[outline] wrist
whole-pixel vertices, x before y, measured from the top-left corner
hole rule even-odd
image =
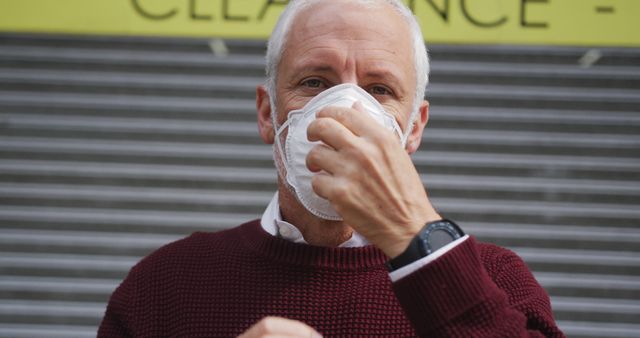
[[[426,216],[422,217],[417,221],[412,222],[412,223],[399,229],[403,230],[395,233],[385,236],[385,242],[378,246],[391,260],[405,251],[411,242],[424,226],[426,224],[443,219],[440,215],[434,212]]]
[[[379,247],[386,255],[388,258],[392,259],[398,256],[403,252],[404,252],[415,235],[407,238],[398,239],[383,248],[379,246]]]

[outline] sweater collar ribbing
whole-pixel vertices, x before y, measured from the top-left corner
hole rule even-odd
[[[388,259],[384,253],[372,245],[368,245],[363,247],[349,248],[344,248],[322,247],[305,244],[293,243],[271,235],[262,228],[259,220],[255,220],[248,223],[241,225],[239,229],[245,245],[251,250],[269,258],[286,264],[290,264],[342,270],[362,270],[374,268],[384,268],[384,264]]]

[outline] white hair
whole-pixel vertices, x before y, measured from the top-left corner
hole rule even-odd
[[[404,5],[400,0],[353,0],[349,2],[355,2],[366,5],[377,5],[386,3],[392,6],[401,16],[409,26],[412,35],[414,54],[414,65],[416,77],[416,92],[414,97],[413,108],[405,133],[405,137],[411,132],[412,126],[418,116],[419,107],[424,98],[427,84],[428,84],[429,64],[429,60],[423,36],[419,25],[411,10]],[[278,66],[284,50],[290,28],[295,18],[302,10],[310,5],[324,0],[291,0],[280,16],[268,42],[266,57],[266,72],[267,80],[266,85],[270,98],[270,102],[273,114],[276,112],[275,105],[276,84],[277,78]]]

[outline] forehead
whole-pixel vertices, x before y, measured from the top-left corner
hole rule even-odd
[[[301,11],[295,18],[290,28],[284,49],[283,58],[289,61],[302,59],[313,56],[317,57],[332,52],[342,52],[344,57],[356,58],[358,62],[390,63],[404,69],[413,74],[413,54],[412,36],[409,26],[397,11],[390,5],[383,2],[372,5],[367,5],[354,1],[325,1],[316,2]]]

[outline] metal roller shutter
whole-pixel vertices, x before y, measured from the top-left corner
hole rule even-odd
[[[263,80],[264,42],[226,41],[229,55],[213,55],[206,40],[86,37],[3,34],[0,43],[0,337],[93,337],[110,294],[134,263],[153,249],[197,230],[217,231],[259,216],[276,187],[270,147],[262,144],[255,129],[254,87]],[[431,102],[431,118],[421,150],[413,157],[437,208],[481,239],[512,248],[523,257],[552,296],[556,317],[567,334],[574,337],[636,337],[640,329],[640,115],[640,49],[601,49],[602,58],[590,67],[578,66],[584,48],[431,45],[433,71],[428,96]]]

